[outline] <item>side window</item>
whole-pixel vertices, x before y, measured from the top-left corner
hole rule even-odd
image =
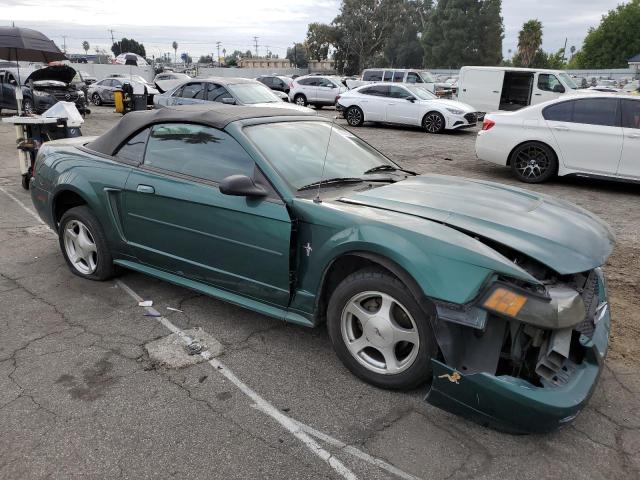
[[[393,82],[403,82],[404,78],[405,72],[399,71],[397,71],[393,73]]]
[[[365,93],[369,95],[378,96],[388,96],[389,92],[389,86],[383,85],[375,85],[366,89],[362,93]]]
[[[324,78],[320,78],[319,81],[319,86],[324,87],[334,87],[335,85],[333,82],[328,79]]]
[[[383,76],[383,72],[379,70],[369,70],[364,72],[363,77],[363,81],[382,81]]]
[[[389,70],[388,70],[384,72],[383,81],[391,81],[393,77],[393,71]]]
[[[572,122],[573,113],[573,109],[574,101],[568,101],[555,104],[545,108],[543,111],[543,117],[547,120],[551,121],[568,122]]]
[[[123,83],[118,80],[112,79],[110,83],[110,86],[118,88],[121,88]]]
[[[317,79],[313,78],[303,78],[305,79],[301,79],[297,82],[301,85],[308,86],[313,86],[317,85]]]
[[[139,163],[143,163],[145,148],[150,129],[146,128],[133,136],[121,146],[115,156],[120,159]]]
[[[582,99],[574,101],[573,123],[577,123],[606,126],[618,126],[619,122],[618,103],[618,99],[614,98],[596,98],[594,99]]]
[[[17,83],[15,78],[12,73],[7,73],[6,75],[7,83],[8,83],[15,86]]]
[[[640,129],[640,100],[622,99],[622,126],[625,128]]]
[[[398,98],[403,99],[412,96],[406,89],[398,86],[396,86],[392,85],[388,87],[389,89],[389,96],[393,98]]]
[[[198,82],[199,83],[190,83],[184,86],[180,95],[180,96],[184,98],[195,99],[200,99],[200,100],[204,99],[203,84]]]
[[[206,180],[217,182],[231,175],[242,174],[252,177],[254,173],[254,162],[240,145],[229,135],[219,130],[209,127],[193,124],[181,124],[180,123],[155,125],[148,140],[144,161],[145,165],[160,169]]]
[[[408,72],[407,74],[407,78],[406,82],[409,83],[424,83],[422,79],[417,73],[413,72]]]
[[[207,83],[206,100],[214,102],[221,102],[223,98],[227,97],[231,97],[231,96],[225,87],[212,83]]]
[[[539,74],[538,79],[538,89],[545,91],[560,93],[564,93],[565,89],[556,76],[552,74]]]

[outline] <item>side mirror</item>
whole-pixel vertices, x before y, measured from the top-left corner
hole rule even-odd
[[[230,97],[224,97],[221,99],[221,103],[229,105],[234,105],[236,102],[234,98]]]
[[[220,182],[219,187],[220,192],[226,195],[252,197],[263,197],[268,195],[267,191],[261,186],[256,184],[252,179],[245,175],[232,175],[225,178]]]
[[[406,97],[406,100],[412,103],[414,103],[416,100],[416,98],[412,96],[408,96],[410,97]]]
[[[557,93],[565,93],[565,88],[561,85],[555,85],[553,89],[554,92]]]

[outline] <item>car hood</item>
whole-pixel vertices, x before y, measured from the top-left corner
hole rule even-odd
[[[423,100],[422,102],[426,104],[433,103],[442,106],[446,108],[451,108],[461,110],[465,113],[471,113],[477,111],[473,107],[468,104],[454,100],[442,99],[433,99],[429,100]]]
[[[34,71],[29,75],[25,81],[25,83],[31,80],[35,82],[45,80],[54,80],[63,82],[67,84],[71,83],[76,74],[76,70],[66,65],[56,65],[42,68]]]
[[[525,254],[560,274],[571,274],[586,271],[602,265],[612,251],[615,239],[608,225],[589,212],[572,204],[549,196],[526,190],[496,183],[438,175],[424,175],[411,178],[397,183],[350,195],[339,201],[393,211],[435,221],[469,233],[481,236]]]

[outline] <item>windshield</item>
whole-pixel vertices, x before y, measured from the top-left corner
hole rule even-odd
[[[425,71],[420,71],[422,72],[419,72],[420,77],[423,79],[424,83],[434,83],[436,82],[434,78],[429,72]]]
[[[236,84],[228,85],[227,87],[240,103],[245,104],[267,103],[280,102],[282,101],[268,88],[260,84],[247,83],[245,84]]]
[[[564,84],[573,90],[577,90],[578,86],[568,74],[564,73],[560,73],[559,76]]]
[[[421,100],[430,100],[438,97],[435,95],[428,91],[426,87],[424,87],[413,85],[410,86],[405,84],[405,88],[411,92],[414,96]]]
[[[361,177],[367,170],[383,165],[398,167],[368,144],[345,129],[327,122],[315,121],[296,121],[292,122],[271,123],[245,127],[245,133],[290,186],[296,190],[324,179]],[[326,151],[326,165],[322,174]]]

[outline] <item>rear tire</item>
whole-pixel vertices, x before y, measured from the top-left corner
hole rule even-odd
[[[87,206],[83,205],[69,209],[63,214],[58,227],[59,244],[66,262],[72,273],[86,279],[101,281],[107,280],[116,274],[117,270],[114,264],[104,232],[97,218]]]
[[[307,100],[304,94],[296,94],[294,98],[294,103],[299,106],[307,106]]]
[[[381,388],[406,390],[412,389],[432,378],[431,359],[437,355],[437,348],[428,316],[402,282],[387,272],[372,267],[350,274],[336,287],[329,300],[327,312],[327,326],[332,343],[338,357],[353,374],[365,381]]]
[[[558,170],[558,161],[557,156],[553,150],[548,145],[537,142],[527,142],[517,147],[512,153],[510,157],[510,163],[513,174],[519,180],[525,183],[541,183],[547,181],[556,175]]]
[[[364,115],[362,111],[359,107],[355,106],[351,106],[346,109],[344,116],[350,126],[354,127],[358,127],[363,125],[364,121]]]

